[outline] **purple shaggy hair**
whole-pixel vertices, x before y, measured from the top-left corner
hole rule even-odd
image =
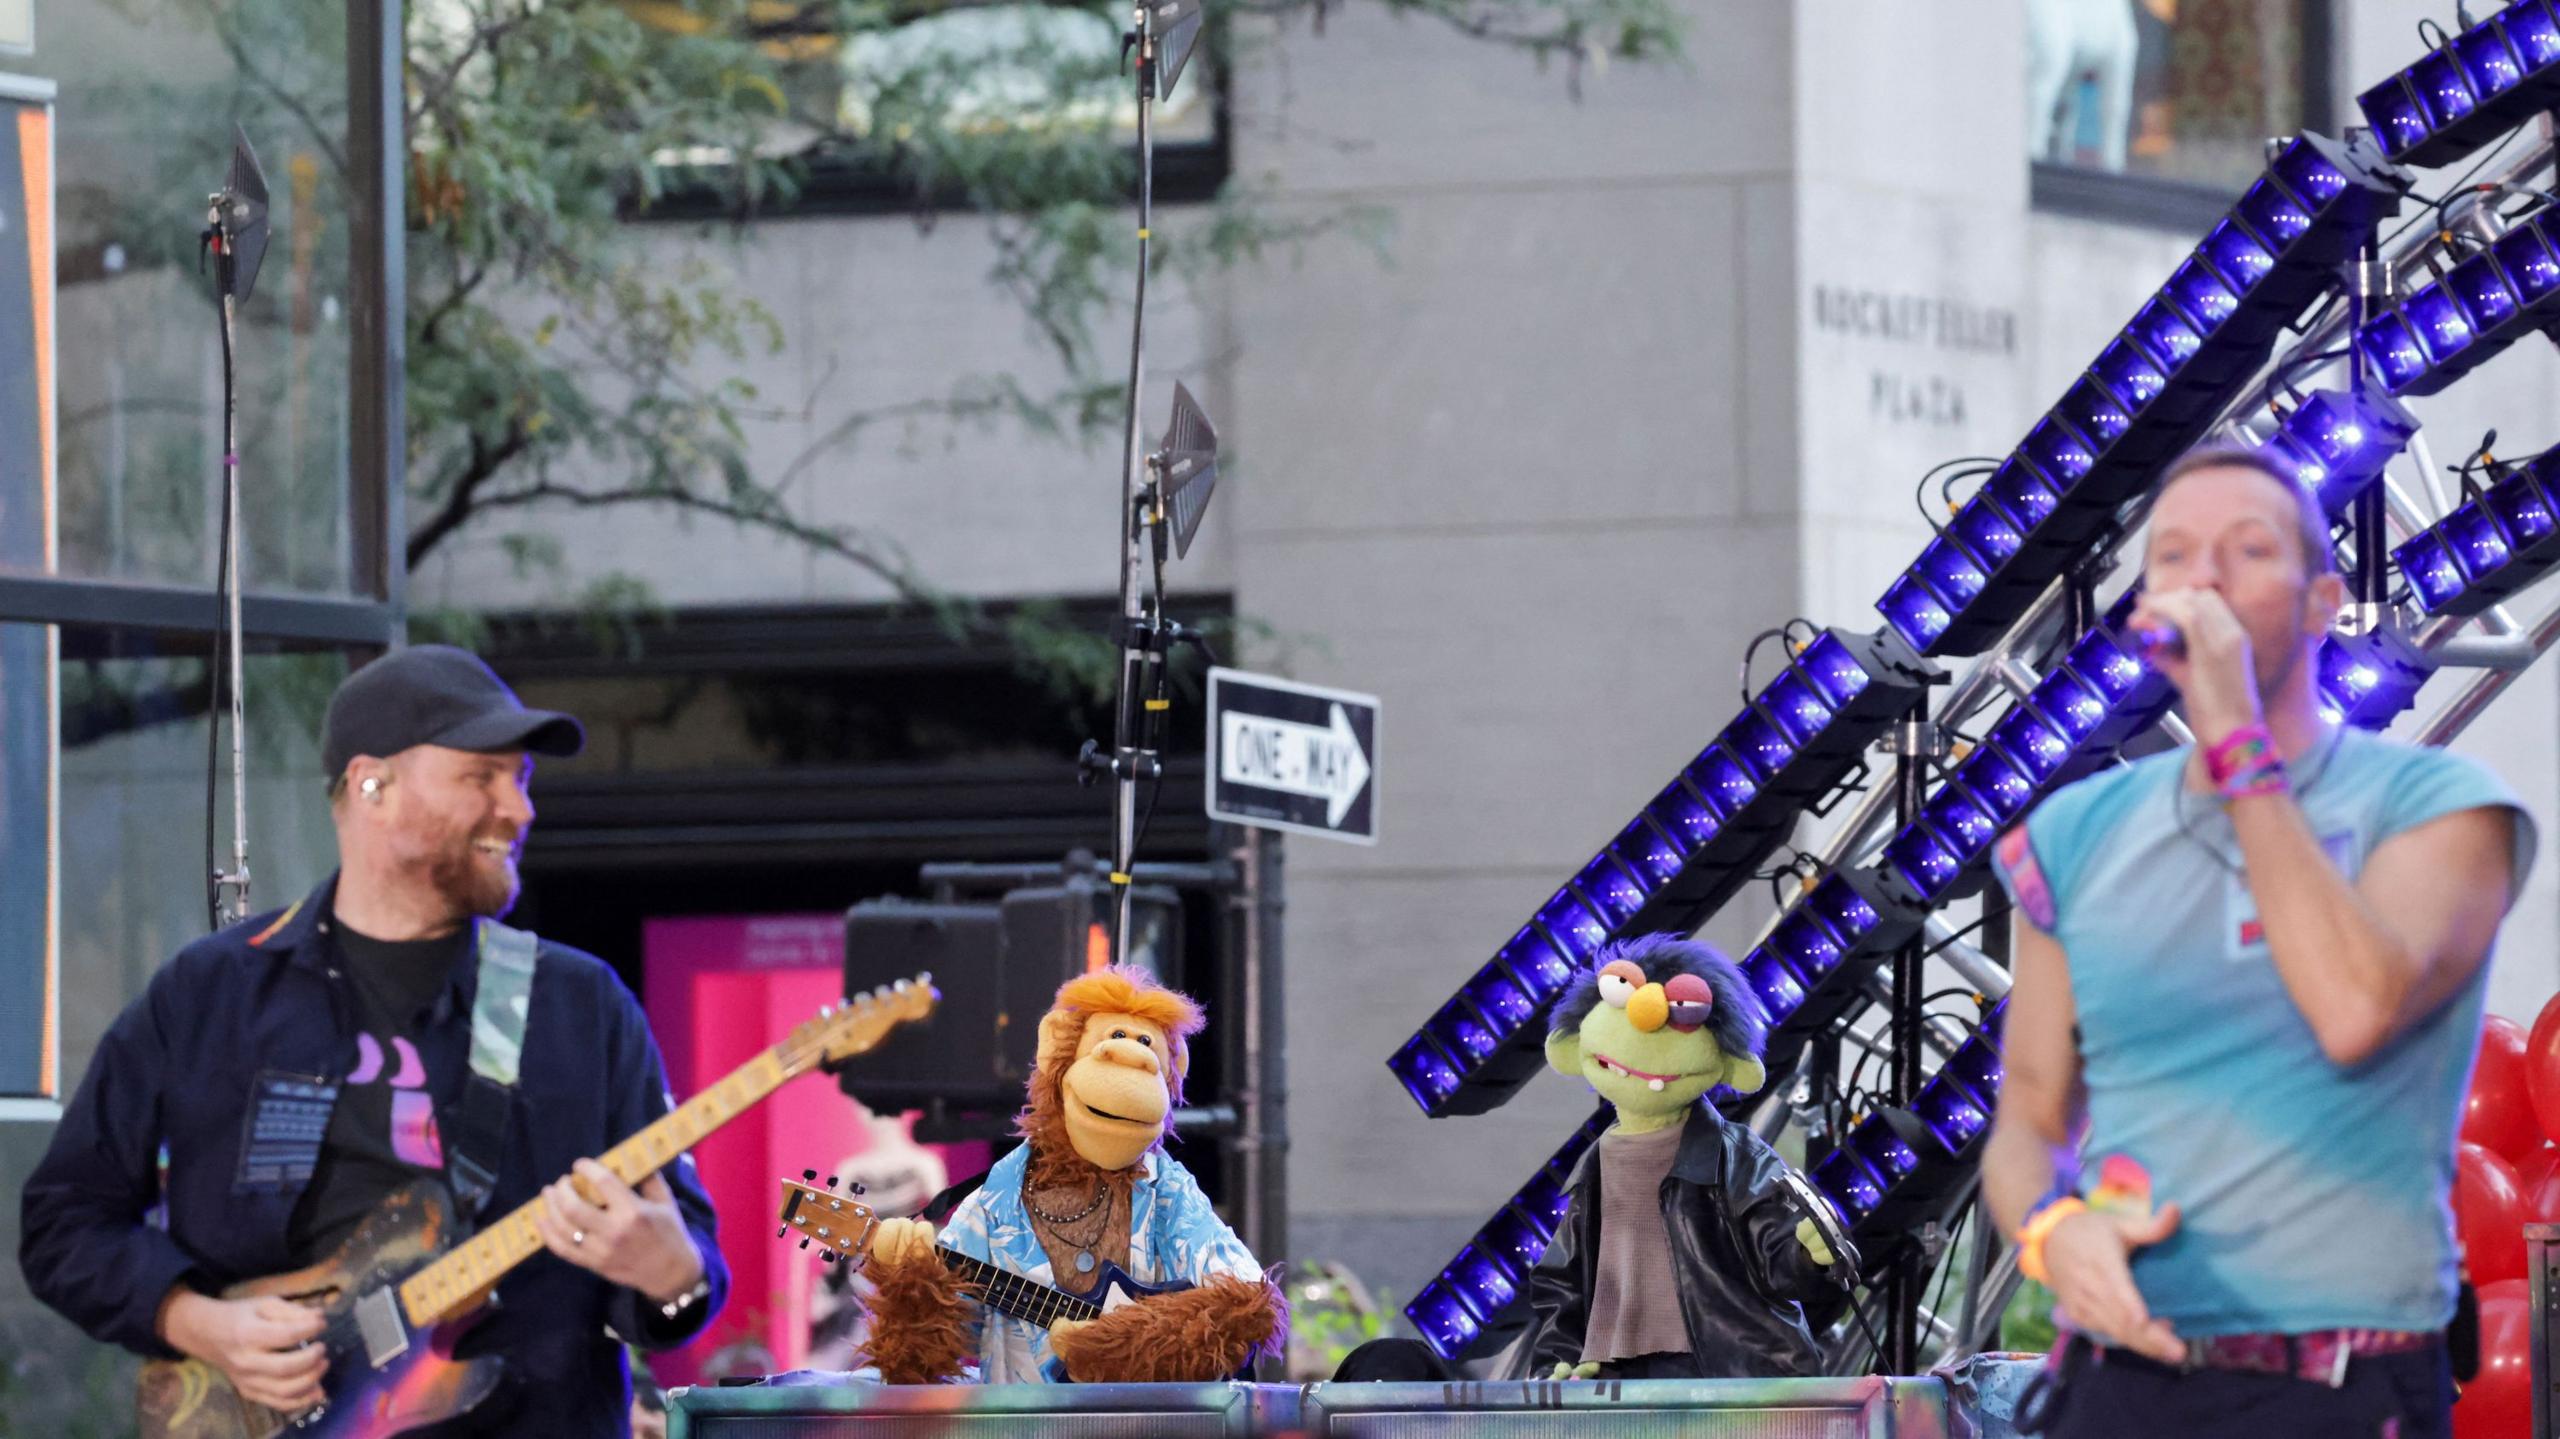
[[[1550,1013],[1548,1034],[1577,1029],[1599,1000],[1597,985],[1598,970],[1619,958],[1636,963],[1649,981],[1663,982],[1680,973],[1694,974],[1708,982],[1713,998],[1707,1030],[1724,1054],[1759,1061],[1763,1054],[1768,1023],[1763,1005],[1742,974],[1737,964],[1707,943],[1660,932],[1606,945],[1592,956],[1590,965],[1558,996]]]

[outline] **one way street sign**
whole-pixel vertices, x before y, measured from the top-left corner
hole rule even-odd
[[[1376,843],[1375,769],[1379,704],[1374,696],[1309,686],[1226,668],[1212,668],[1209,679],[1207,810],[1211,818],[1368,844]]]

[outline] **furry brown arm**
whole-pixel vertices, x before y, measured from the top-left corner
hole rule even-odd
[[[1286,1346],[1287,1314],[1285,1299],[1268,1276],[1248,1280],[1218,1275],[1194,1288],[1127,1304],[1063,1335],[1052,1334],[1052,1346],[1077,1382],[1208,1382],[1227,1379],[1253,1355],[1277,1355]]]
[[[879,1290],[870,1315],[869,1359],[880,1368],[884,1382],[895,1384],[943,1383],[960,1375],[975,1346],[970,1333],[970,1296],[966,1286],[928,1249],[900,1264],[873,1264],[868,1273]]]

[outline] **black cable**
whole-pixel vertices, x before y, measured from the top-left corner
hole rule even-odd
[[[2352,346],[2341,346],[2337,348],[2308,355],[2291,356],[2277,367],[2271,382],[2271,388],[2281,388],[2299,404],[2304,397],[2293,382],[2292,376],[2298,371],[2322,363],[2349,356]]]
[[[1928,1305],[1929,1312],[1936,1314],[1942,1311],[1947,1285],[1956,1266],[1957,1246],[1976,1205],[1967,1202],[1949,1230],[1947,1246],[1942,1256],[1938,1286]],[[1960,1334],[1956,1336],[1957,1343],[1964,1341],[1968,1336]]]
[[[2470,183],[2474,177],[2501,155],[2523,132],[2521,127],[2511,131],[2495,146],[2486,151],[2446,192],[2446,199],[2458,192]],[[2420,221],[2431,217],[2444,200],[2429,200],[2413,191],[2409,196],[2430,207],[2412,214],[2388,235],[2377,242],[2376,251],[2386,249]]]
[[[1753,662],[1760,645],[1772,638],[1778,638],[1783,642],[1785,635],[1784,626],[1765,629],[1754,635],[1748,644],[1740,665],[1740,697],[1746,709],[1752,700],[1751,675]]]
[[[1983,927],[1987,920],[1986,915],[1954,931],[1945,939],[1938,942],[1923,952],[1922,959],[1934,956]],[[1920,1001],[1925,1004],[1940,996],[1929,996]],[[1942,991],[1942,995],[1956,991]],[[1970,995],[1971,990],[1962,991]]]
[[[1944,536],[1944,525],[1926,509],[1925,490],[1930,480],[1950,471],[1971,465],[1995,470],[2002,461],[1999,457],[1967,456],[1946,461],[1934,466],[1922,475],[1915,486],[1914,496],[1915,506],[1936,535]],[[1947,492],[1942,484],[1942,503]]]
[[[1941,501],[1952,517],[1959,508],[1953,497],[1953,485],[1966,478],[1986,477],[1997,473],[1999,462],[1986,460],[1967,468],[1951,470],[1940,479]]]
[[[1849,1300],[1849,1312],[1869,1347],[1866,1365],[1871,1365],[1881,1360],[1885,1347],[1881,1338],[1868,1320],[1863,1306],[1853,1293]]]

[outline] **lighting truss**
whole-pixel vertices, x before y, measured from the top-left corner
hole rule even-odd
[[[2410,177],[2381,160],[2368,143],[2343,144],[2305,133],[2285,143],[2262,176],[2002,464],[1876,605],[1890,627],[1926,656],[1970,654],[2007,630],[2034,596],[2111,534],[2119,507],[2148,484],[2159,462],[2193,444],[2259,369],[2284,328],[2333,285],[2332,268],[2369,239],[2377,222],[2395,211]]]
[[[1971,1166],[1988,1125],[2002,1076],[1998,1042],[2004,1001],[1989,1008],[1977,1032],[1954,1050],[1920,1092],[1911,1110],[1882,1108],[1854,1123],[1831,1154],[1813,1166],[1808,1176],[1840,1212],[1863,1255],[1872,1246],[1881,1253],[1904,1241],[1916,1210],[1944,1199],[1947,1180]]]
[[[1742,713],[1534,915],[1388,1062],[1402,1084],[1426,1113],[1436,1116],[1485,1112],[1515,1094],[1542,1066],[1543,1014],[1597,948],[1613,939],[1653,932],[1693,930],[1766,863],[1800,814],[1834,790],[1859,765],[1866,750],[1940,673],[1890,633],[1859,634],[1823,630],[1747,703]]]
[[[2501,12],[2458,33],[2450,42],[2357,98],[2358,105],[2394,163],[2433,167],[2459,159],[2560,102],[2560,23],[2549,0],[2513,0]]]
[[[2397,305],[2366,320],[2356,332],[2354,345],[2381,382],[2395,396],[2433,395],[2517,341],[2560,323],[2560,252],[2556,252],[2549,212],[2514,225],[2484,249],[2455,264],[2440,278],[2413,288]]]
[[[2560,500],[2550,486],[2560,479],[2560,449],[2508,468],[2486,490],[2448,513],[2441,521],[2404,542],[2393,553],[2394,562],[2410,584],[2417,606],[2428,615],[2471,616],[2482,612],[2547,574],[2560,557]]]
[[[2445,95],[2447,56],[2474,102],[2465,112],[2427,110],[2424,136],[2377,122],[2389,146],[2298,136],[1989,479],[1878,603],[1891,637],[1920,659],[1989,650],[1957,677],[1940,713],[1975,715],[1995,684],[2012,690],[2012,703],[1898,827],[1892,786],[1872,786],[1818,848],[1819,877],[1772,920],[1741,966],[1772,1015],[1770,1074],[1781,1075],[1812,1038],[1845,1030],[1873,994],[1879,970],[1947,902],[1980,880],[1990,838],[2048,790],[2101,764],[2166,713],[2168,687],[2123,640],[2131,593],[2091,626],[2049,623],[2136,522],[2156,464],[2290,385],[2296,362],[2268,365],[2275,333],[2334,287],[2334,267],[2360,253],[2411,182],[2396,165],[2441,163],[2560,99],[2560,0],[2520,0],[2394,81],[2411,97]],[[2314,490],[2333,521],[2372,488],[2418,429],[2399,397],[2430,394],[2526,332],[2559,326],[2560,230],[2543,215],[2522,220],[2379,314],[2338,306],[2303,332],[2292,356],[2352,344],[2360,383],[2303,398],[2260,443]],[[2392,556],[2416,609],[2437,620],[2412,640],[2388,607],[2326,637],[2315,660],[2322,707],[2343,722],[2378,730],[2411,706],[2464,622],[2547,573],[2560,558],[2560,450],[2493,470],[2491,483],[2401,544]],[[1951,1047],[1908,1105],[1862,1115],[1808,1172],[1846,1218],[1874,1274],[1920,1219],[1940,1219],[1977,1157],[2001,1084],[1996,1003],[1976,1033]],[[1583,1126],[1406,1310],[1426,1339],[1454,1358],[1519,1290],[1563,1215],[1560,1184],[1608,1121],[1606,1109]],[[1705,754],[1603,856],[1656,884],[1636,902],[1652,928],[1697,927],[1737,884],[1710,884],[1706,903],[1664,901],[1673,858],[1691,862],[1673,793],[1701,802],[1719,792]],[[2491,658],[2415,733],[2418,743],[2443,744],[2560,636],[2560,604],[2524,634],[2494,626]],[[1560,988],[1582,961],[1558,937],[1643,932],[1621,886],[1618,927],[1575,926],[1554,899],[1479,978],[1534,972]],[[2384,258],[2389,272],[2413,277],[2450,238],[2426,232]],[[1744,760],[1752,716],[1781,733],[1766,689],[1718,743]],[[2526,191],[2553,159],[2546,151],[2517,164],[2490,187]],[[1451,1062],[1434,1113],[1471,1112],[1450,1101],[1482,1075]],[[1513,1023],[1472,1065],[1535,1028],[1544,1004],[1510,1009]],[[1784,1126],[1795,1099],[1773,1097],[1753,1121],[1764,1134]],[[1590,900],[1608,872],[1595,861],[1567,890]],[[1904,711],[1908,695],[1879,710],[1864,744]],[[2510,84],[2486,35],[2503,41],[2518,62]],[[1744,1100],[1721,1091],[1706,1100],[1737,1116]],[[1513,1088],[1539,1066],[1534,1039]],[[2041,676],[2021,659],[2046,654]]]
[[[1473,1342],[1485,1326],[1525,1288],[1528,1275],[1562,1226],[1569,1208],[1568,1184],[1575,1167],[1615,1116],[1605,1103],[1558,1149],[1522,1189],[1458,1252],[1438,1277],[1419,1291],[1403,1310],[1416,1331],[1442,1358],[1454,1359]]]

